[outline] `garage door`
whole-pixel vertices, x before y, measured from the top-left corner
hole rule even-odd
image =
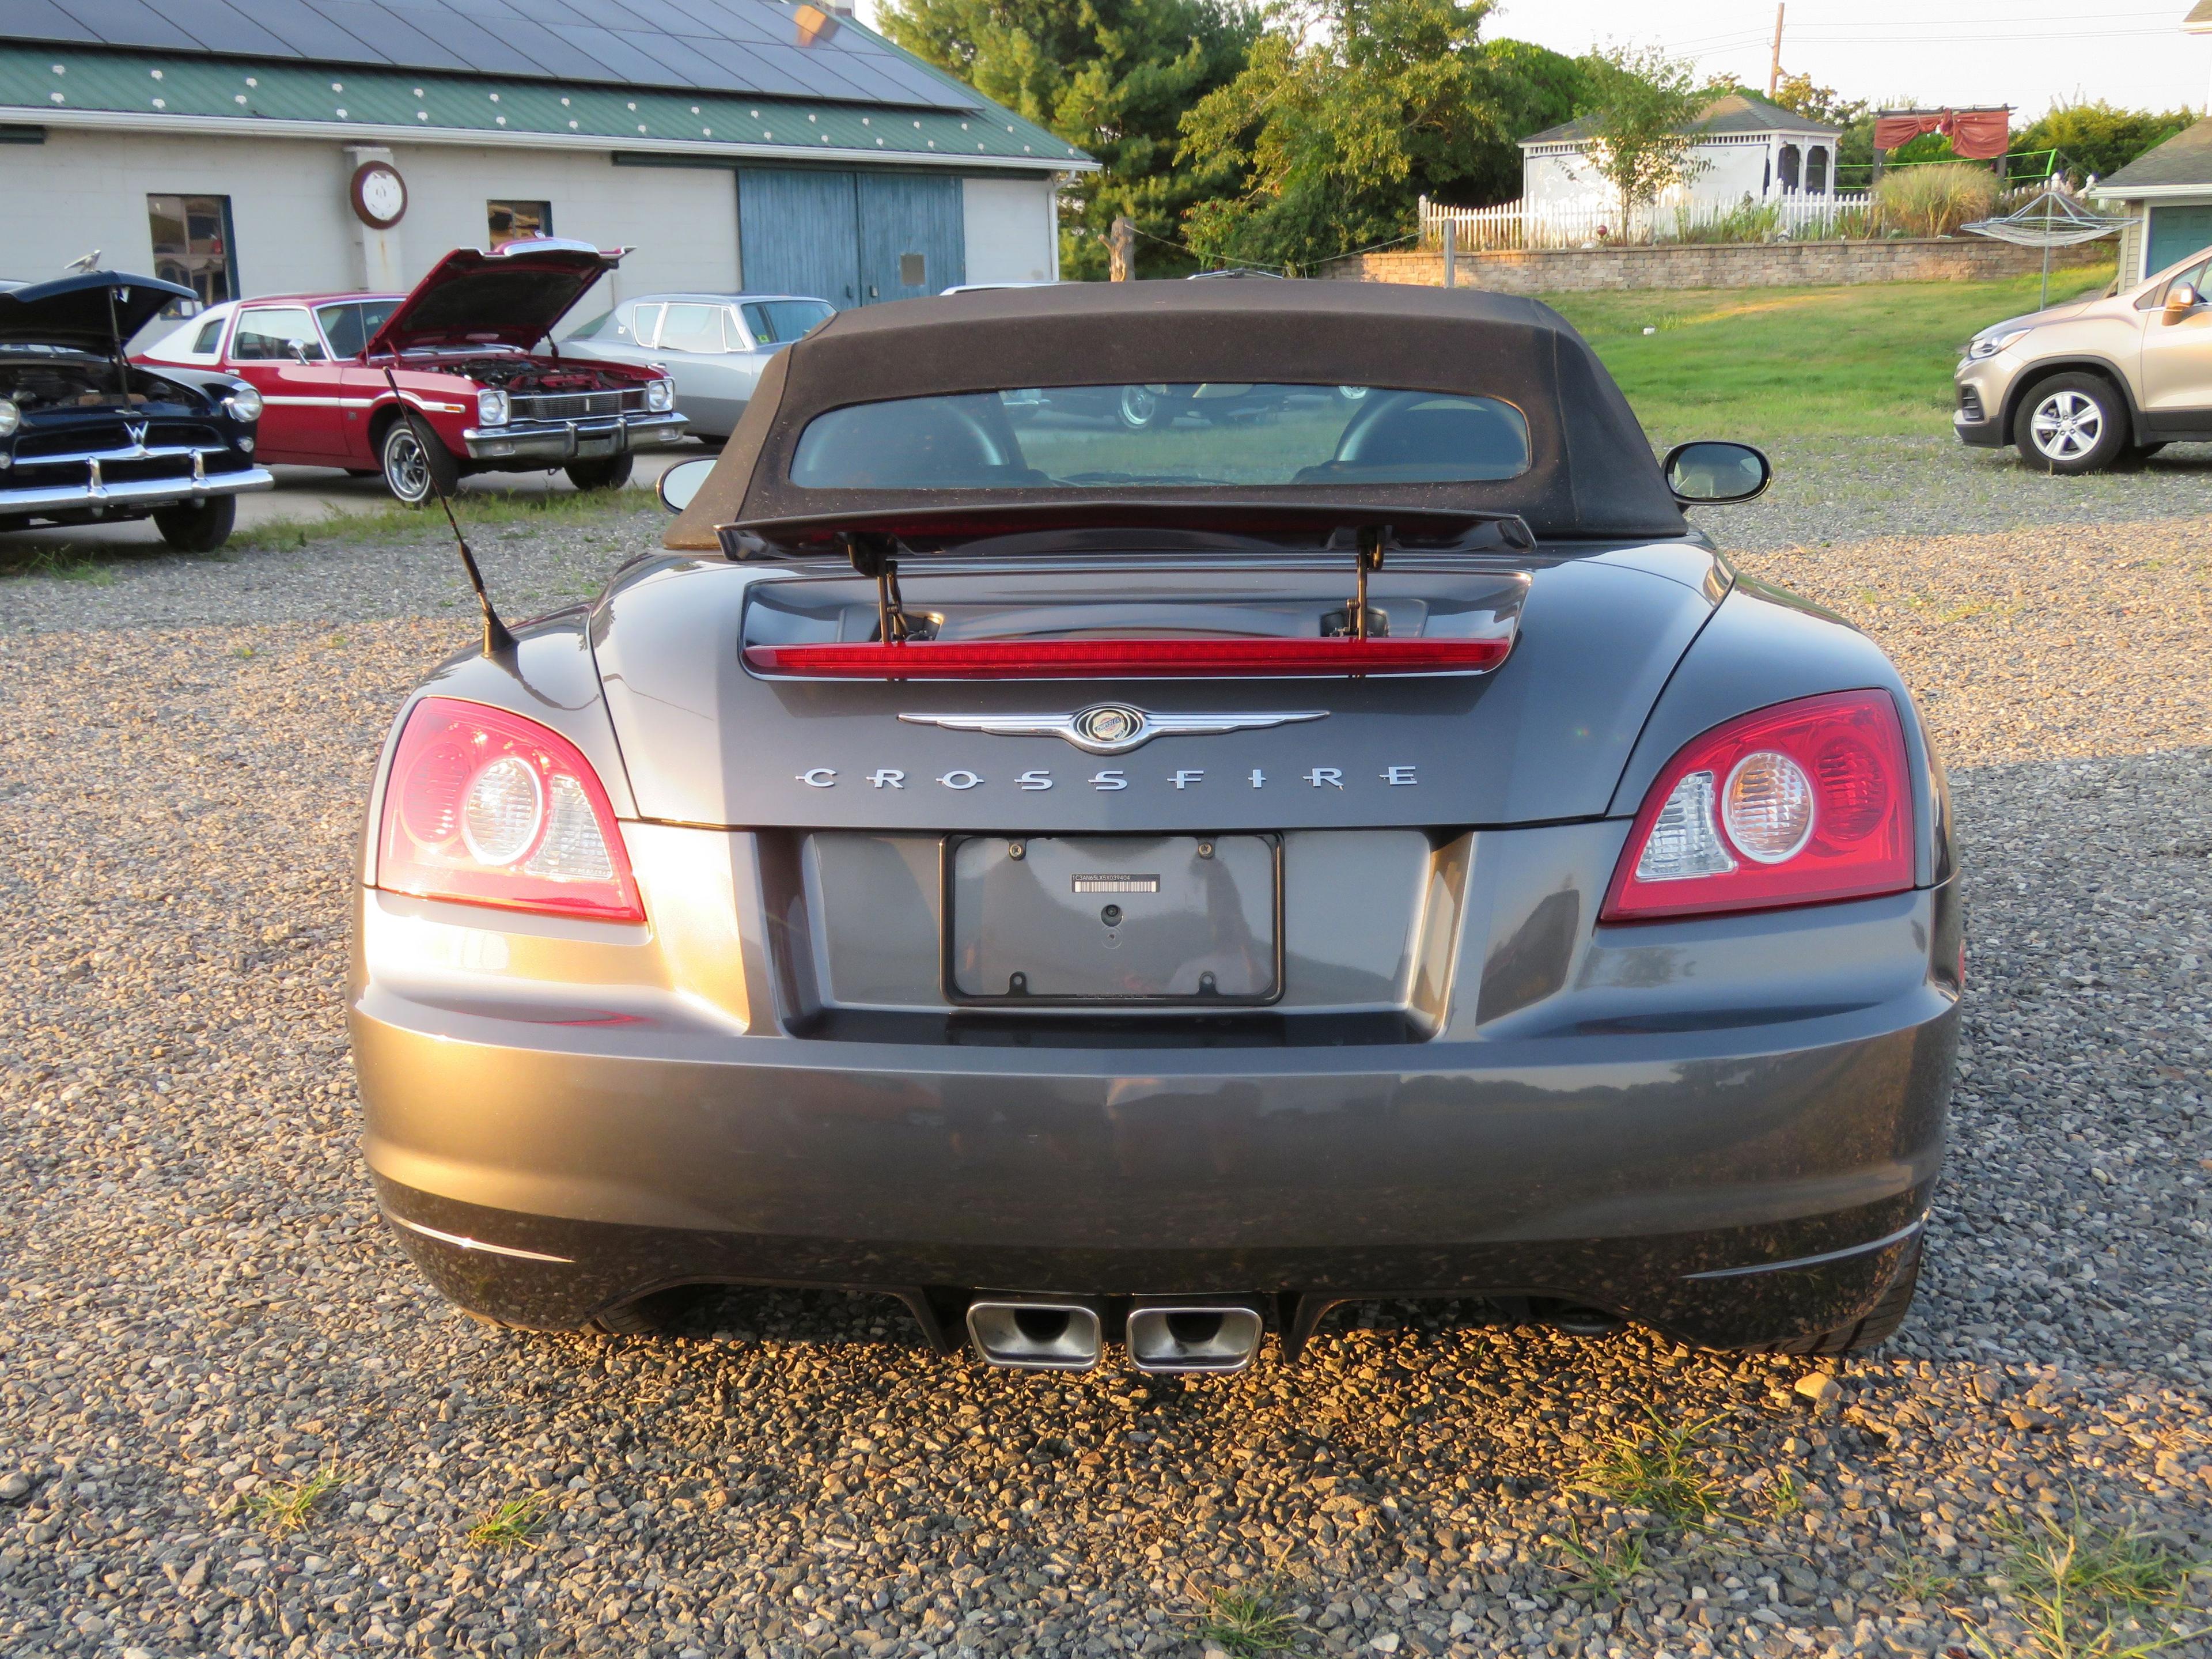
[[[964,282],[964,234],[961,179],[955,178],[863,173],[858,179],[862,304],[936,294]]]
[[[817,296],[842,308],[859,303],[860,260],[854,175],[846,171],[748,168],[738,172],[739,246],[743,283],[747,291]]]
[[[746,168],[738,174],[740,257],[744,284],[749,291],[817,295],[842,308],[936,293],[964,281],[964,229],[960,179],[821,170]]]
[[[2149,216],[2148,261],[2145,276],[2155,274],[2203,248],[2212,246],[2212,204],[2152,207]]]

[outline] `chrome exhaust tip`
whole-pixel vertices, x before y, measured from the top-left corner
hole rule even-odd
[[[1088,1299],[1019,1293],[983,1292],[969,1303],[965,1322],[974,1351],[985,1363],[1003,1368],[1081,1372],[1097,1367],[1103,1347],[1103,1323],[1097,1303]]]
[[[1256,1356],[1264,1329],[1264,1318],[1256,1305],[1232,1299],[1182,1298],[1139,1298],[1131,1305],[1124,1336],[1130,1363],[1139,1370],[1150,1373],[1231,1373],[1247,1368]]]

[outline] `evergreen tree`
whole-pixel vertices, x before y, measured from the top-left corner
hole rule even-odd
[[[1062,197],[1062,269],[1066,276],[1103,277],[1107,264],[1106,234],[1115,216],[1126,215],[1139,229],[1139,274],[1161,275],[1194,267],[1179,246],[1183,213],[1206,187],[1202,167],[1186,160],[1177,124],[1184,111],[1238,75],[1259,27],[1237,0],[886,0],[879,27],[895,42],[1099,160],[1103,172],[1077,175]]]

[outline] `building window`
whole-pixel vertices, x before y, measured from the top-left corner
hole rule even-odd
[[[1818,146],[1808,149],[1806,162],[1806,188],[1808,193],[1818,195],[1826,194],[1828,187],[1828,150]]]
[[[1779,179],[1781,189],[1785,192],[1794,192],[1799,189],[1801,178],[1801,154],[1798,145],[1784,143],[1779,152]]]
[[[147,197],[155,276],[195,290],[204,306],[236,299],[240,291],[234,261],[230,201],[227,196],[151,194]]]
[[[550,202],[538,201],[492,201],[487,203],[489,238],[489,247],[495,251],[515,241],[550,236],[553,232]]]

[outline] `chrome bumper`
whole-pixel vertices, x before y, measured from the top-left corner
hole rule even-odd
[[[260,466],[206,474],[197,466],[188,477],[111,482],[104,479],[94,462],[86,480],[65,484],[46,484],[15,489],[0,488],[0,518],[112,507],[149,508],[273,487],[273,475]],[[30,465],[50,465],[41,459]]]
[[[560,464],[573,460],[598,459],[680,441],[688,428],[688,417],[674,410],[571,420],[518,422],[505,426],[466,428],[462,435],[471,460],[524,460]]]

